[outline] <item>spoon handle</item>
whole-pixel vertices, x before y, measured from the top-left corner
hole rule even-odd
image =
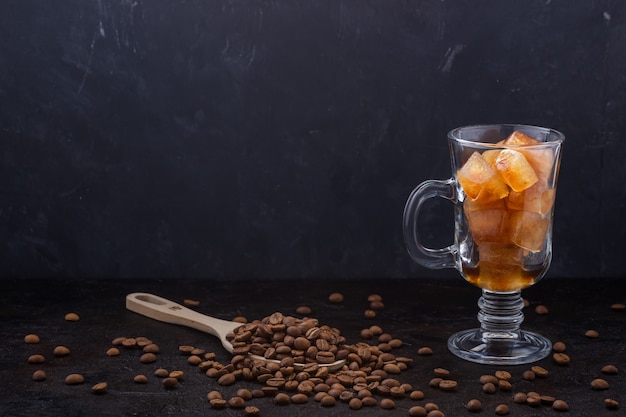
[[[186,326],[217,336],[226,350],[231,354],[233,349],[232,344],[226,339],[226,335],[242,325],[241,323],[224,320],[208,316],[197,312],[167,299],[151,294],[138,292],[129,294],[126,296],[126,306],[128,310],[132,311],[159,321]]]

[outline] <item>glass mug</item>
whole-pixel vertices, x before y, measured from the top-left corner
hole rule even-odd
[[[415,262],[432,269],[455,268],[470,283],[483,290],[478,303],[480,328],[461,331],[451,336],[448,341],[448,349],[459,357],[476,363],[513,365],[534,362],[547,356],[551,350],[551,342],[541,335],[519,329],[523,320],[521,290],[538,282],[548,270],[552,256],[552,223],[557,182],[564,134],[552,129],[518,124],[496,124],[460,127],[448,132],[448,139],[453,175],[449,180],[425,180],[410,194],[404,210],[403,229],[407,250]],[[432,197],[442,197],[454,203],[455,229],[454,243],[448,247],[436,249],[425,247],[420,239],[417,220],[423,203]]]

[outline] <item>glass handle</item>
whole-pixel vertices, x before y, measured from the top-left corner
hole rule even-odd
[[[435,197],[441,197],[456,203],[455,181],[452,178],[447,180],[427,180],[414,189],[407,201],[404,212],[403,219],[403,228],[405,243],[408,251],[413,260],[425,267],[432,269],[457,268],[457,250],[455,245],[451,245],[445,248],[435,249],[425,247],[421,241],[417,225],[419,213],[424,202],[429,199]]]

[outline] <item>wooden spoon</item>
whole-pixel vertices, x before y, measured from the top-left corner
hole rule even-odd
[[[233,345],[227,340],[226,336],[242,325],[242,323],[224,320],[205,315],[190,309],[167,299],[148,293],[137,292],[128,294],[126,298],[126,309],[156,320],[168,323],[181,325],[189,327],[217,336],[220,340],[224,348],[231,354],[233,350]],[[345,360],[338,360],[329,364],[317,364],[321,367],[327,367],[332,371],[339,369],[345,364]],[[280,361],[273,359],[268,359],[261,356],[249,354],[253,359],[269,362],[280,363]],[[298,370],[305,368],[306,364],[297,363],[293,366]]]

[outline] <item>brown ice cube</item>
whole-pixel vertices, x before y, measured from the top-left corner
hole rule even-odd
[[[496,159],[496,168],[506,184],[510,186],[512,190],[519,192],[524,190],[535,184],[538,180],[536,173],[530,164],[522,153],[511,149],[503,149],[498,155]]]
[[[515,245],[489,242],[483,242],[478,245],[480,262],[488,262],[501,265],[521,265],[523,256],[523,249]]]
[[[551,148],[542,146],[534,146],[537,145],[541,145],[543,142],[521,132],[515,131],[508,137],[499,143],[501,145],[515,147],[516,150],[524,154],[526,158],[535,171],[538,178],[548,180],[552,171],[554,162],[554,152]]]
[[[469,199],[480,201],[484,203],[501,199],[507,196],[509,192],[508,187],[492,166],[484,159],[480,153],[474,152],[470,157],[457,172],[457,178],[463,190]]]
[[[469,229],[475,242],[483,242],[487,241],[496,242],[502,240],[505,229],[505,224],[507,216],[506,210],[478,210],[466,212]]]
[[[547,215],[553,207],[555,198],[555,189],[547,187],[542,180],[531,187],[523,191],[519,192],[511,191],[507,199],[507,207],[511,210],[528,211],[540,214],[541,215]]]
[[[533,252],[537,252],[543,249],[551,219],[545,217],[540,214],[528,211],[517,211],[509,214],[507,225],[508,234],[511,241],[518,246]]]

